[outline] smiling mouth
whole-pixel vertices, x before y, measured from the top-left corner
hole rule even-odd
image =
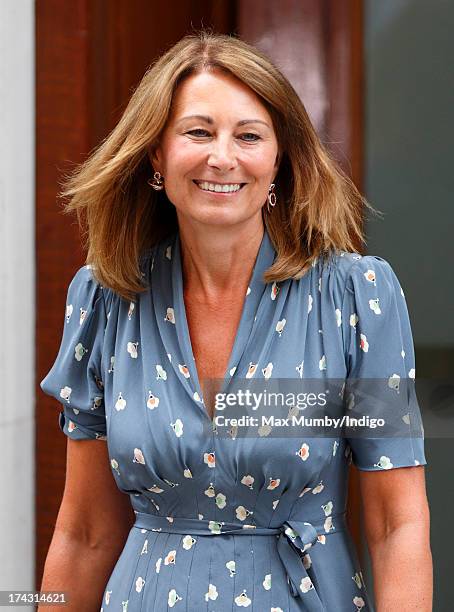
[[[208,193],[212,193],[226,195],[231,195],[239,192],[243,188],[246,183],[213,183],[209,181],[203,181],[194,179],[193,182],[200,190]]]

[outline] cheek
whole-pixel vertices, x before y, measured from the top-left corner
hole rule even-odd
[[[191,151],[187,144],[189,143],[173,141],[173,140],[165,143],[163,154],[163,170],[166,172],[167,176],[180,177],[186,173],[194,163],[194,151]]]
[[[241,164],[252,178],[254,176],[257,181],[267,181],[274,170],[274,166],[276,155],[273,151],[266,149],[262,149],[260,152],[256,151],[248,155],[244,155],[241,160]]]

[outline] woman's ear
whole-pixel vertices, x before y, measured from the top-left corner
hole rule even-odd
[[[150,163],[152,167],[155,171],[157,171],[161,172],[161,158],[159,146],[155,146],[147,149],[147,152]]]
[[[278,169],[281,161],[282,156],[280,152],[278,150],[277,156],[276,154],[275,168]]]
[[[280,162],[281,164],[282,155],[280,151],[279,150],[276,156],[275,164],[274,169],[275,167],[275,174],[272,182],[275,183],[276,181],[277,176],[279,172]]]

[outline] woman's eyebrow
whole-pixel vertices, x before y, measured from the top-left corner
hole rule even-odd
[[[179,119],[177,123],[180,123],[187,120],[193,119],[197,119],[205,122],[211,125],[214,123],[213,119],[209,116],[197,114],[186,116],[180,119]],[[263,124],[268,127],[270,127],[268,123],[260,119],[244,119],[237,122],[236,126],[241,126],[250,123],[259,123]]]

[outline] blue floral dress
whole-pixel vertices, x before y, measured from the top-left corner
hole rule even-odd
[[[352,461],[361,470],[374,471],[426,464],[422,425],[414,435],[380,437],[373,429],[367,436],[345,435],[323,436],[273,435],[275,427],[262,423],[254,436],[242,436],[239,425],[217,428],[207,414],[193,356],[185,311],[179,235],[178,231],[141,256],[141,271],[150,288],[129,303],[95,281],[90,266],[81,266],[69,284],[61,345],[53,366],[39,386],[63,405],[59,417],[60,430],[75,440],[99,439],[107,442],[112,475],[121,491],[129,495],[137,519],[106,585],[100,607],[103,612],[160,612],[165,610],[221,612],[244,609],[260,612],[362,612],[374,610],[345,519],[349,465]],[[261,277],[277,255],[265,230],[246,293],[240,322],[225,377],[227,387],[238,379],[270,383],[275,379],[322,380],[377,379],[386,398],[379,406],[394,406],[398,420],[407,423],[409,411],[420,415],[414,387],[415,368],[412,335],[404,293],[389,263],[381,257],[344,252],[332,256],[327,263],[319,259],[301,279],[265,284]],[[345,413],[356,403],[350,393],[343,402]],[[402,394],[400,385],[410,380],[409,391]]]

